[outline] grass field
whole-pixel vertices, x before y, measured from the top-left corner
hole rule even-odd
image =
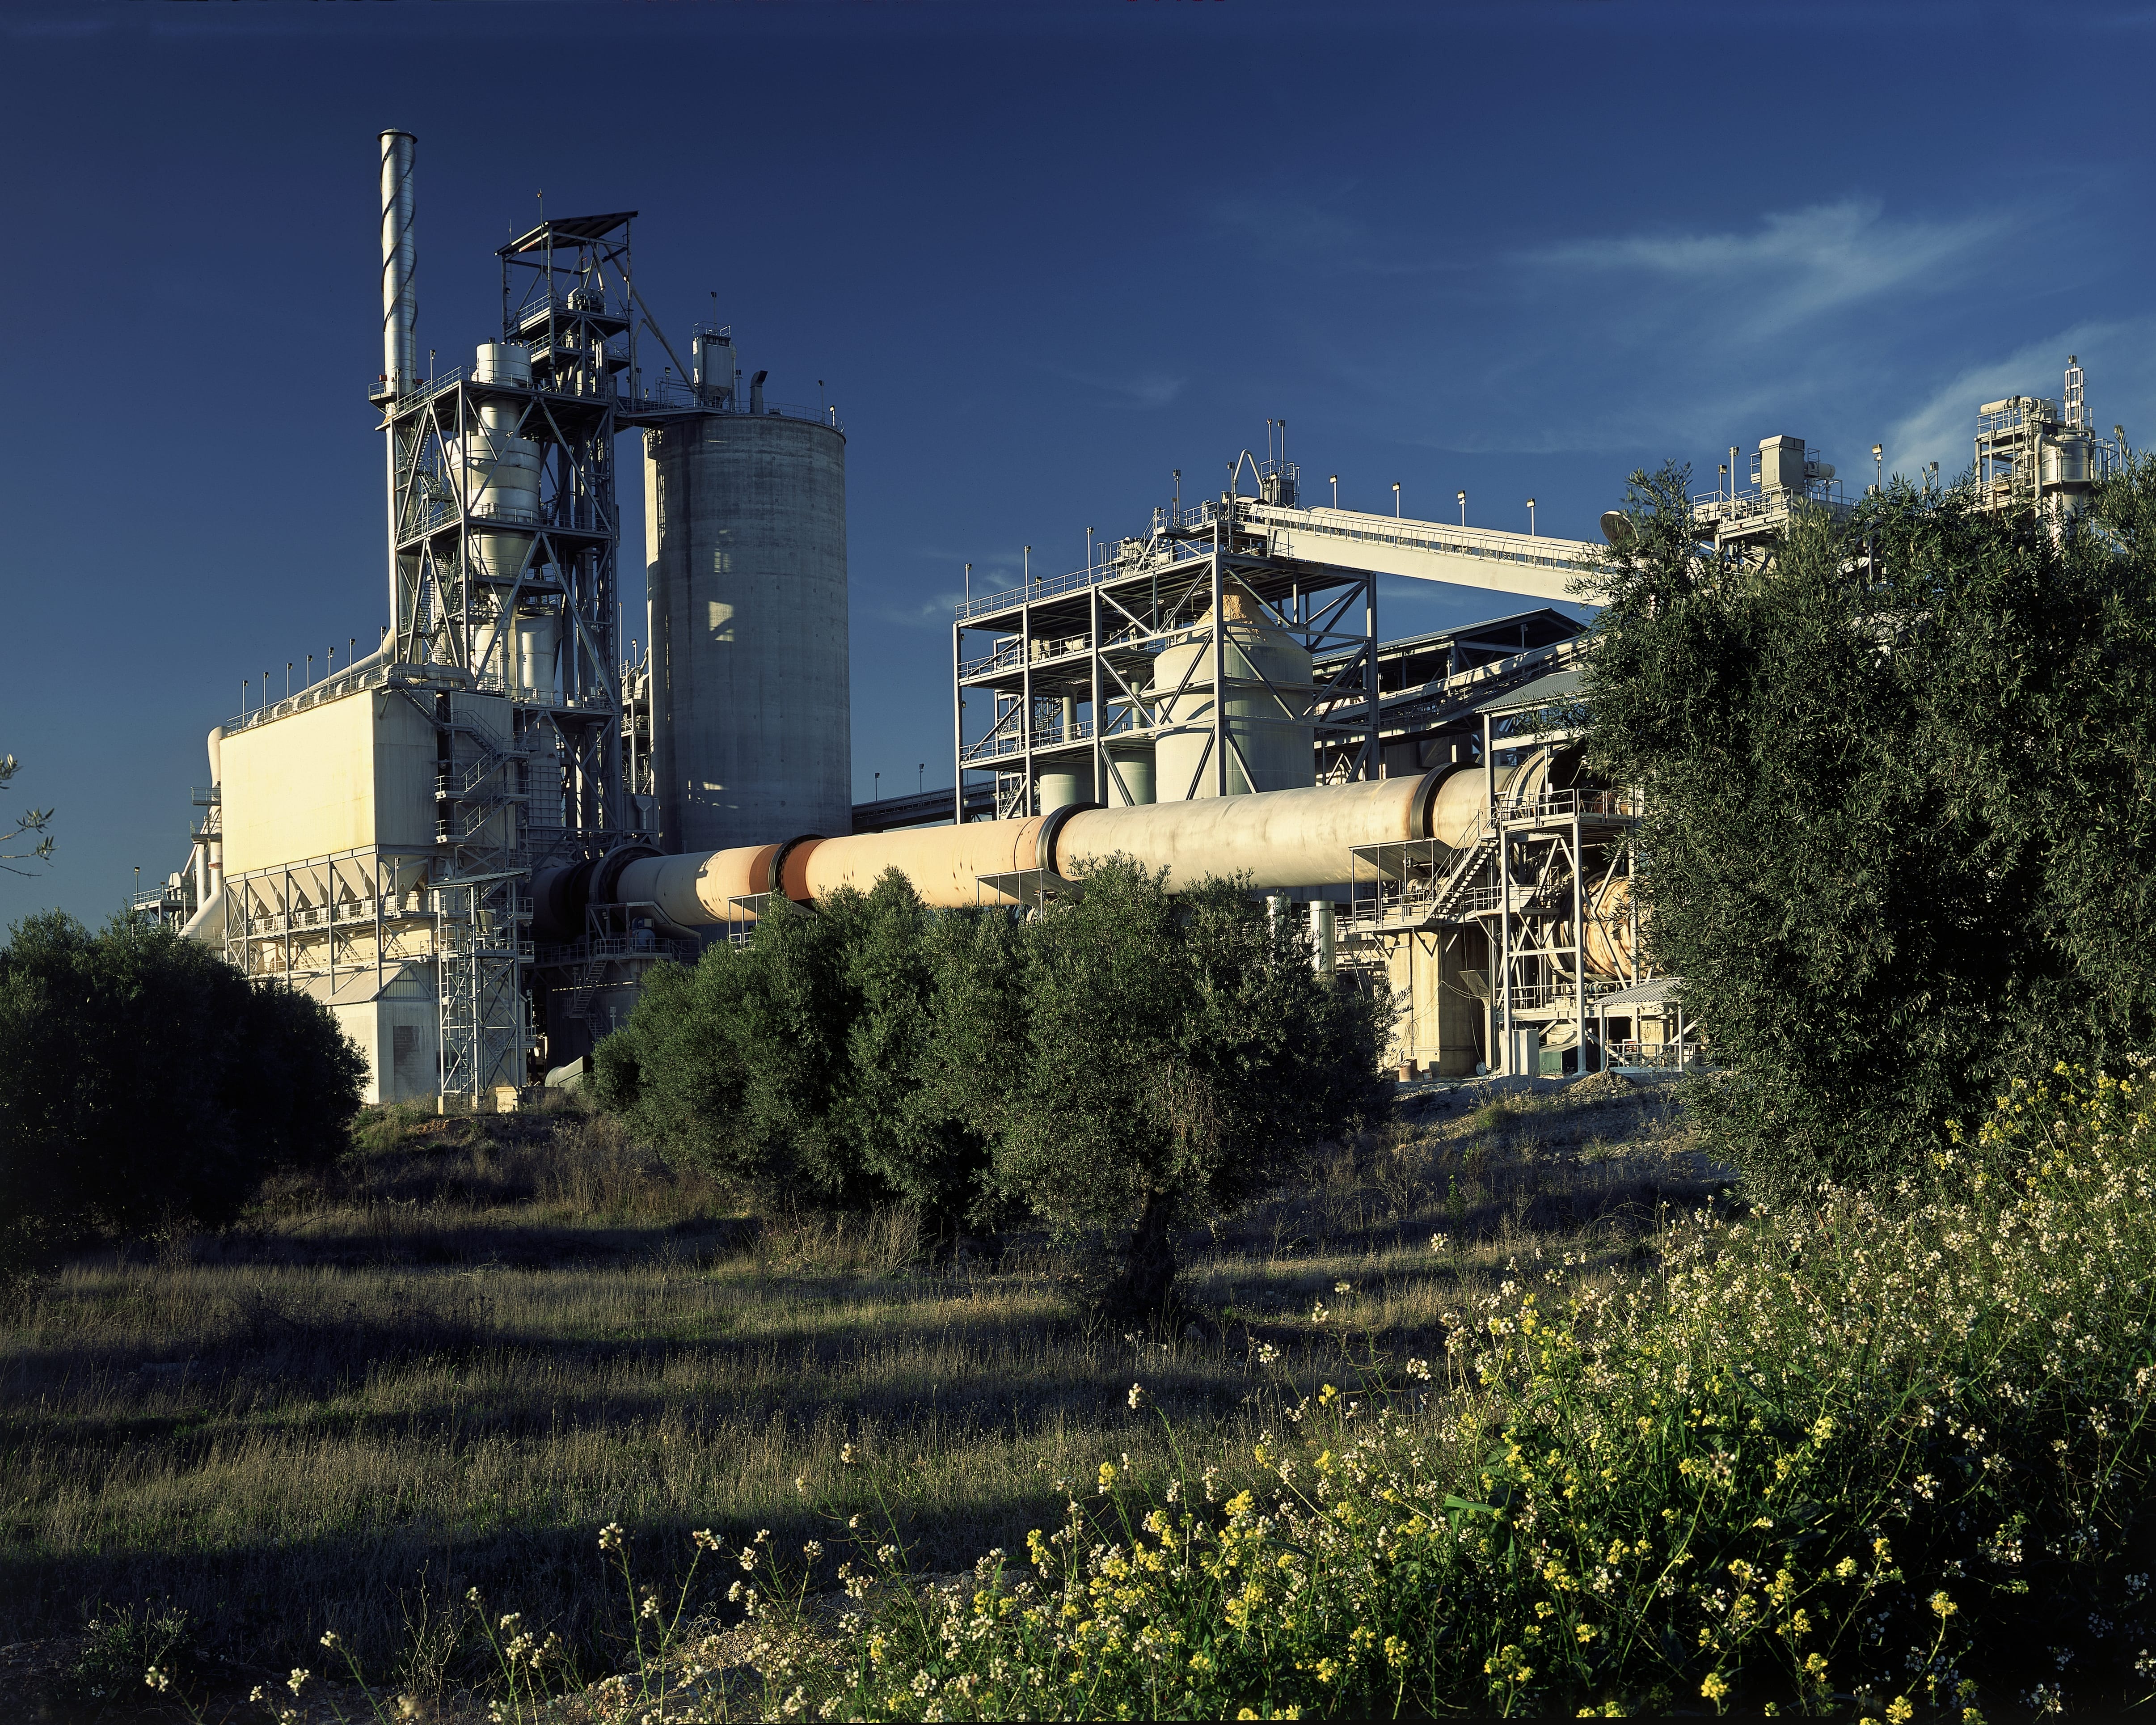
[[[1558,1095],[1489,1103],[1456,1092],[1363,1145],[1316,1153],[1297,1188],[1184,1240],[1188,1301],[1208,1321],[1168,1337],[1108,1334],[1077,1323],[1063,1289],[1071,1268],[1043,1238],[1020,1235],[932,1255],[903,1213],[862,1219],[751,1212],[724,1190],[666,1168],[584,1112],[461,1120],[373,1117],[333,1181],[275,1190],[242,1227],[69,1264],[16,1301],[0,1339],[6,1538],[0,1555],[0,1641],[125,1642],[107,1663],[126,1665],[147,1620],[183,1620],[187,1667],[212,1688],[321,1661],[317,1638],[334,1627],[372,1670],[436,1696],[480,1675],[484,1664],[458,1604],[469,1588],[567,1638],[587,1675],[608,1668],[625,1630],[618,1593],[603,1586],[594,1531],[618,1521],[649,1551],[685,1551],[691,1527],[737,1541],[763,1527],[793,1546],[829,1532],[836,1505],[878,1492],[894,1507],[921,1568],[952,1571],[1058,1517],[1060,1484],[1114,1453],[1139,1477],[1163,1466],[1160,1423],[1127,1399],[1139,1378],[1189,1451],[1248,1455],[1251,1436],[1277,1421],[1285,1388],[1362,1361],[1442,1353],[1446,1328],[1517,1259],[1574,1251],[1592,1266],[1633,1256],[1666,1206],[1690,1207],[1715,1186],[1661,1091],[1597,1080]],[[839,1452],[850,1443],[866,1461],[841,1481]]]

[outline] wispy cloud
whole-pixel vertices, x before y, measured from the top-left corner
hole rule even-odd
[[[1887,470],[1913,476],[1928,462],[1938,461],[1943,478],[1950,480],[1969,464],[1977,408],[1984,402],[2017,393],[2059,399],[2065,363],[2070,354],[2078,356],[2089,375],[2089,403],[2099,433],[2107,434],[2113,422],[2141,428],[2140,440],[2156,429],[2149,421],[2156,369],[2146,357],[2156,346],[2156,316],[2080,323],[2024,345],[1998,358],[1964,367],[1892,425],[1884,439]]]
[[[874,605],[870,614],[882,625],[906,629],[947,629],[957,612],[964,596],[959,588],[911,599]]]
[[[1713,296],[1731,308],[1722,328],[1756,338],[1780,334],[1804,322],[1897,290],[1950,288],[2010,223],[1999,215],[1942,221],[1889,218],[1877,199],[1854,198],[1768,214],[1750,232],[1641,234],[1570,240],[1521,254],[1516,261],[1526,270],[1567,275],[1628,276],[1678,291],[1681,297]]]
[[[1309,270],[1384,277],[1415,277],[1469,274],[1479,265],[1474,258],[1444,252],[1419,223],[1371,222],[1353,208],[1360,186],[1352,182],[1322,193],[1280,192],[1266,197],[1216,199],[1203,213],[1215,233],[1249,253],[1277,263]]]
[[[1150,371],[1116,375],[1073,369],[1042,362],[1038,368],[1050,375],[1091,391],[1120,405],[1143,411],[1157,410],[1169,406],[1181,396],[1189,382],[1188,376]]]

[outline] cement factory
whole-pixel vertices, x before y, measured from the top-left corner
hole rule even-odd
[[[1393,1061],[1442,1076],[1566,1074],[1613,1064],[1681,1065],[1698,1046],[1674,980],[1649,971],[1634,898],[1637,800],[1584,773],[1576,714],[1584,624],[1558,608],[1598,567],[1597,544],[1342,509],[1311,498],[1284,445],[1241,457],[1219,495],[1166,506],[1076,569],[966,598],[952,627],[952,788],[857,805],[851,801],[844,434],[834,411],[767,399],[763,371],[744,376],[730,328],[699,325],[676,349],[634,286],[629,212],[546,220],[499,249],[502,325],[465,367],[419,372],[412,135],[381,135],[382,370],[369,393],[385,442],[387,623],[377,646],[281,699],[260,699],[212,730],[187,863],[136,903],[259,978],[322,1000],[372,1063],[367,1100],[491,1108],[572,1063],[628,1015],[649,968],[746,935],[775,894],[803,906],[899,868],[930,906],[1032,908],[1081,890],[1088,861],[1122,853],[1166,874],[1171,889],[1235,875],[1308,930],[1317,964],[1394,1002]],[[2072,509],[2120,452],[2090,427],[2077,362],[2059,402],[2017,396],[1979,409],[1976,483],[1986,503]],[[1835,472],[1797,437],[1770,436],[1694,504],[1702,536],[1741,553],[1779,531],[1799,504],[1847,511]],[[1518,607],[1471,626],[1388,641],[1377,622],[1381,576],[1481,588]],[[617,444],[641,434],[647,562],[640,651],[624,650]]]

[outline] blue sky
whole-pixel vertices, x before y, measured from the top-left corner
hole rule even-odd
[[[418,133],[422,344],[459,362],[498,317],[493,246],[537,213],[636,208],[639,285],[675,331],[717,307],[777,399],[836,401],[848,428],[856,791],[949,782],[947,620],[968,560],[977,580],[1082,564],[1087,525],[1111,536],[1142,525],[1178,466],[1195,492],[1283,417],[1306,479],[1341,473],[1342,503],[1448,517],[1463,486],[1474,523],[1542,530],[1585,537],[1636,466],[1681,459],[1708,487],[1728,445],[1793,431],[1857,480],[1880,440],[1890,470],[1965,466],[1977,401],[2015,389],[2055,395],[2067,352],[2081,355],[2097,423],[2156,438],[2156,311],[2151,300],[2156,7],[1253,4],[1253,0],[1071,0],[1071,3],[46,6],[18,0],[0,13],[12,201],[0,574],[8,621],[0,747],[23,758],[15,800],[58,805],[56,867],[32,880],[0,875],[0,922],[51,904],[100,918],[132,885],[177,864],[206,728],[238,707],[240,679],[379,632],[384,602],[381,449],[363,392],[378,367],[374,133],[391,124]],[[1509,608],[1489,596],[1393,583],[1379,622],[1393,635]]]

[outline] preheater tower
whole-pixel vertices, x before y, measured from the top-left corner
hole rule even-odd
[[[665,850],[694,853],[762,842],[771,834],[841,836],[851,830],[851,801],[844,434],[830,413],[766,403],[759,372],[742,402],[729,331],[698,331],[693,366],[700,410],[654,427],[647,434],[645,470],[654,776]]]

